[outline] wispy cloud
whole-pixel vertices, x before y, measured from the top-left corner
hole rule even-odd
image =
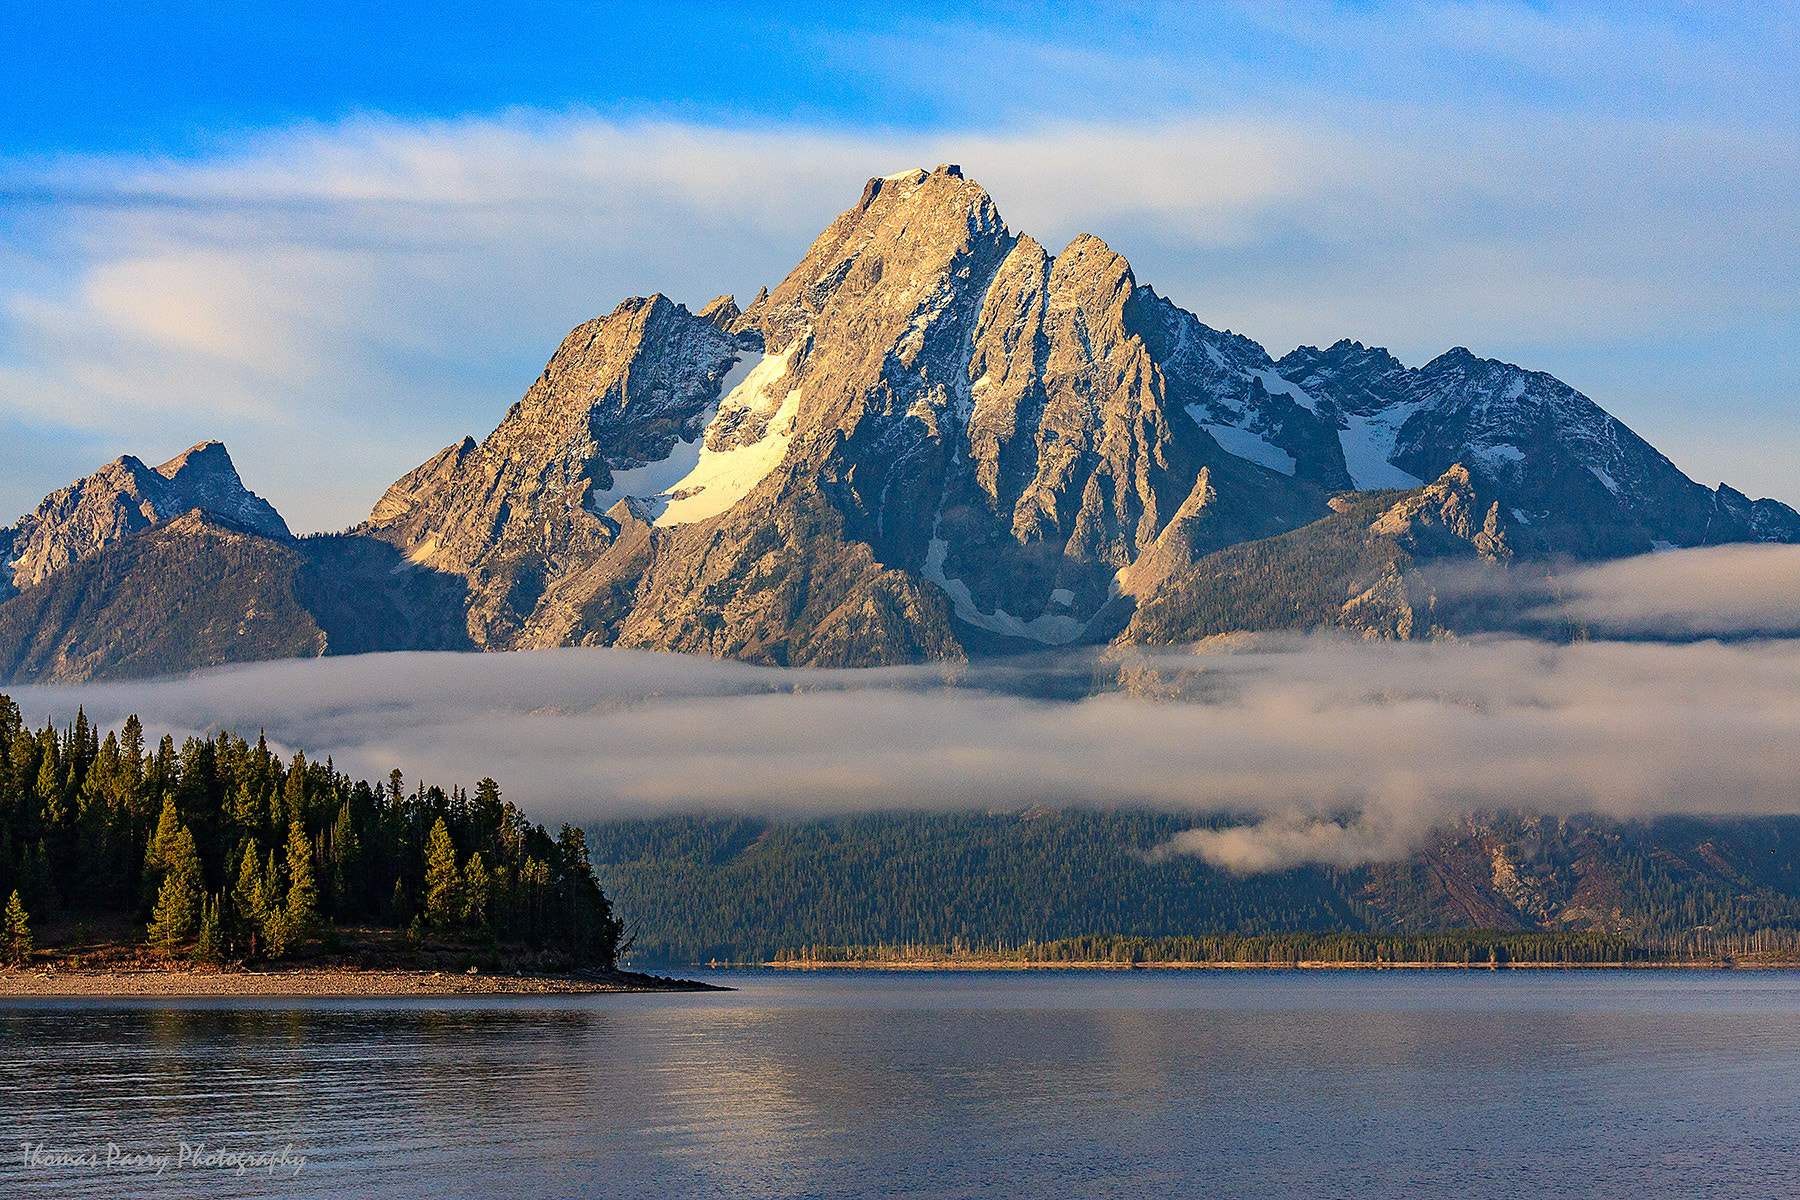
[[[1563,372],[1632,421],[1632,391],[1619,368],[1594,367],[1594,347],[1705,342],[1685,377],[1757,382],[1756,406],[1726,410],[1701,394],[1713,431],[1744,431],[1695,448],[1696,470],[1766,493],[1800,475],[1800,459],[1776,452],[1734,471],[1733,446],[1782,444],[1747,432],[1800,424],[1800,362],[1763,357],[1792,325],[1800,246],[1791,180],[1800,170],[1800,134],[1597,116],[1523,125],[1511,114],[1454,117],[1360,99],[1305,117],[1263,109],[1168,117],[1152,125],[1040,122],[1014,133],[922,133],[612,121],[578,113],[417,122],[365,117],[240,137],[200,159],[76,158],[0,164],[0,188],[16,218],[5,254],[13,282],[0,297],[0,411],[27,433],[0,488],[0,501],[22,511],[62,478],[32,464],[61,438],[157,458],[205,435],[226,437],[253,487],[269,494],[297,528],[339,526],[361,517],[388,482],[451,439],[488,431],[568,329],[630,296],[659,290],[692,304],[777,281],[870,174],[954,160],[992,191],[1011,225],[1057,247],[1078,232],[1098,232],[1132,259],[1140,277],[1212,322],[1262,338],[1275,350],[1347,335],[1392,346],[1413,361],[1457,343],[1553,369],[1570,355],[1612,388]]]
[[[1226,833],[1195,832],[1168,848],[1248,871],[1301,861],[1356,862],[1401,855],[1434,827],[1472,810],[1509,806],[1550,813],[1800,812],[1800,640],[1546,643],[1508,637],[1428,644],[1280,638],[1226,639],[1176,651],[1118,650],[1027,663],[848,671],[788,671],[672,655],[593,649],[481,655],[403,654],[262,664],[178,679],[14,693],[34,719],[70,720],[77,704],[108,725],[133,712],[176,736],[230,727],[321,756],[359,777],[382,778],[394,765],[447,784],[493,774],[522,805],[549,818],[590,820],[631,813],[723,810],[776,813],[1075,804],[1237,812],[1248,822]],[[1734,611],[1765,621],[1763,567],[1722,575],[1715,557],[1700,552],[1639,564],[1660,586],[1633,614],[1652,625],[1685,612],[1698,587],[1743,588]],[[1630,565],[1571,576],[1577,604],[1603,603],[1635,588]]]

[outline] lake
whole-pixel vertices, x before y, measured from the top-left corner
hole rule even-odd
[[[702,973],[741,990],[729,993],[403,1000],[12,1001],[0,1007],[0,1195],[351,1195],[852,1197],[1177,1196],[1207,1197],[1642,1196],[1795,1197],[1800,1187],[1800,973],[1770,972],[1264,972]]]

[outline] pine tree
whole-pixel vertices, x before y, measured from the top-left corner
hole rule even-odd
[[[462,914],[461,885],[454,847],[444,820],[440,816],[434,824],[430,833],[426,850],[427,858],[425,916],[431,923],[444,927],[452,926]]]
[[[223,961],[225,953],[225,944],[220,911],[221,898],[208,898],[204,903],[197,938],[191,956],[195,962],[215,965]]]
[[[23,905],[19,891],[14,889],[5,910],[4,945],[6,962],[15,966],[27,966],[35,949],[29,923],[29,917]]]
[[[182,828],[182,823],[173,792],[164,793],[162,806],[155,833],[151,840],[145,856],[145,886],[153,888],[159,886],[162,876],[171,868],[176,840]]]
[[[263,860],[256,840],[252,838],[246,843],[240,864],[237,882],[232,891],[232,903],[250,954],[278,955],[279,950],[271,950],[268,936],[271,923],[279,924],[274,897],[275,887]]]
[[[361,883],[361,874],[359,870],[360,846],[349,801],[345,799],[332,826],[330,848],[332,865],[331,886],[331,907],[335,919],[341,921],[352,914],[360,907],[357,884]]]
[[[312,846],[297,819],[290,827],[287,845],[288,890],[283,908],[283,917],[289,942],[299,941],[311,935],[319,923],[318,900],[312,862]]]
[[[464,871],[462,917],[464,923],[472,929],[483,929],[488,926],[493,880],[478,851],[471,855]]]
[[[264,917],[261,926],[267,957],[281,958],[292,944],[293,934],[286,917],[277,862],[276,851],[272,849],[261,867],[259,885]]]
[[[148,932],[150,940],[162,945],[166,951],[190,934],[198,921],[204,896],[200,862],[192,835],[185,826],[181,826],[174,840]]]
[[[56,908],[56,898],[45,842],[41,838],[22,855],[19,880],[22,891],[39,910]]]

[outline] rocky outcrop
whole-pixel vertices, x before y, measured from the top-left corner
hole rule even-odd
[[[564,576],[587,569],[605,553],[615,533],[592,503],[614,486],[614,475],[668,459],[677,443],[694,443],[702,434],[726,374],[741,355],[734,338],[660,295],[624,302],[610,316],[586,323],[569,334],[540,376],[488,437],[477,445],[468,440],[442,451],[391,488],[371,515],[365,531],[400,548],[411,564],[462,577],[468,584],[468,634],[478,647],[501,649],[516,645],[543,596]]]
[[[1410,553],[1419,557],[1472,552],[1484,559],[1494,561],[1512,557],[1504,521],[1498,500],[1483,506],[1467,469],[1459,463],[1451,466],[1438,480],[1389,508],[1370,527],[1371,534],[1392,539]]]
[[[1439,600],[1436,581],[1423,568],[1453,564],[1477,571],[1503,571],[1511,559],[1510,524],[1461,467],[1455,465],[1429,486],[1404,492],[1345,493],[1331,498],[1327,517],[1279,536],[1240,542],[1187,562],[1169,561],[1158,548],[1129,572],[1134,585],[1140,572],[1156,571],[1121,640],[1154,644],[1184,643],[1244,630],[1342,628],[1368,638],[1405,639],[1460,631]]]
[[[1418,369],[1407,369],[1385,351],[1345,341],[1323,350],[1302,346],[1275,364],[1280,376],[1310,398],[1319,416],[1337,429],[1358,487],[1415,486],[1461,463],[1514,520],[1515,550],[1596,558],[1646,552],[1656,545],[1689,546],[1741,541],[1800,541],[1800,514],[1775,500],[1752,501],[1723,485],[1711,490],[1690,479],[1648,443],[1581,393],[1551,376],[1453,349]]]
[[[53,493],[9,530],[0,531],[0,552],[4,552],[0,597],[37,584],[56,572],[150,526],[197,509],[264,536],[287,539],[290,531],[274,508],[243,486],[224,444],[214,441],[201,443],[154,469],[129,454],[113,461],[89,477]]]

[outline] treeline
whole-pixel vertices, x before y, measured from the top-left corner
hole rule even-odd
[[[1493,966],[1513,964],[1564,965],[1641,963],[1658,956],[1634,939],[1600,933],[1461,930],[1430,934],[1312,933],[1248,936],[1139,938],[1110,935],[1087,936],[1021,946],[808,946],[774,955],[774,963],[872,963],[929,962],[1017,964],[1206,964],[1285,965],[1318,964],[1365,965],[1399,964]]]
[[[1252,934],[1295,929],[1363,928],[1365,920],[1340,874],[1324,867],[1240,878],[1213,869],[1192,856],[1152,863],[1144,852],[1197,823],[1193,816],[1065,810],[1028,814],[880,813],[794,823],[735,817],[674,817],[614,822],[590,828],[597,867],[609,894],[635,919],[635,960],[679,964],[714,961],[763,962],[785,948],[814,944],[949,944],[956,938],[1011,944],[1044,942],[1101,928],[1139,937],[1206,929]]]
[[[79,711],[72,725],[29,730],[12,699],[0,694],[0,904],[17,895],[22,914],[38,920],[57,912],[123,915],[144,923],[149,940],[204,960],[281,956],[341,925],[360,923],[441,931],[553,950],[583,965],[613,966],[623,928],[594,876],[584,832],[565,824],[556,836],[525,818],[488,778],[473,793],[419,784],[409,792],[398,769],[383,782],[358,781],[299,753],[285,763],[259,738],[254,744],[230,733],[147,749],[137,717],[103,736]]]
[[[1023,813],[887,813],[802,821],[687,816],[611,822],[589,828],[597,868],[610,896],[638,921],[634,955],[646,962],[763,962],[807,946],[1026,946],[1098,934],[1126,938],[1239,937],[1300,933],[1434,934],[1457,929],[1603,928],[1700,955],[1737,954],[1745,939],[1800,932],[1800,818],[1666,819],[1646,824],[1489,814],[1478,827],[1448,831],[1407,860],[1345,870],[1313,866],[1240,878],[1189,856],[1160,857],[1148,853],[1184,829],[1229,821],[1228,816],[1121,811],[1039,810]],[[1496,854],[1512,872],[1505,892],[1496,881]]]

